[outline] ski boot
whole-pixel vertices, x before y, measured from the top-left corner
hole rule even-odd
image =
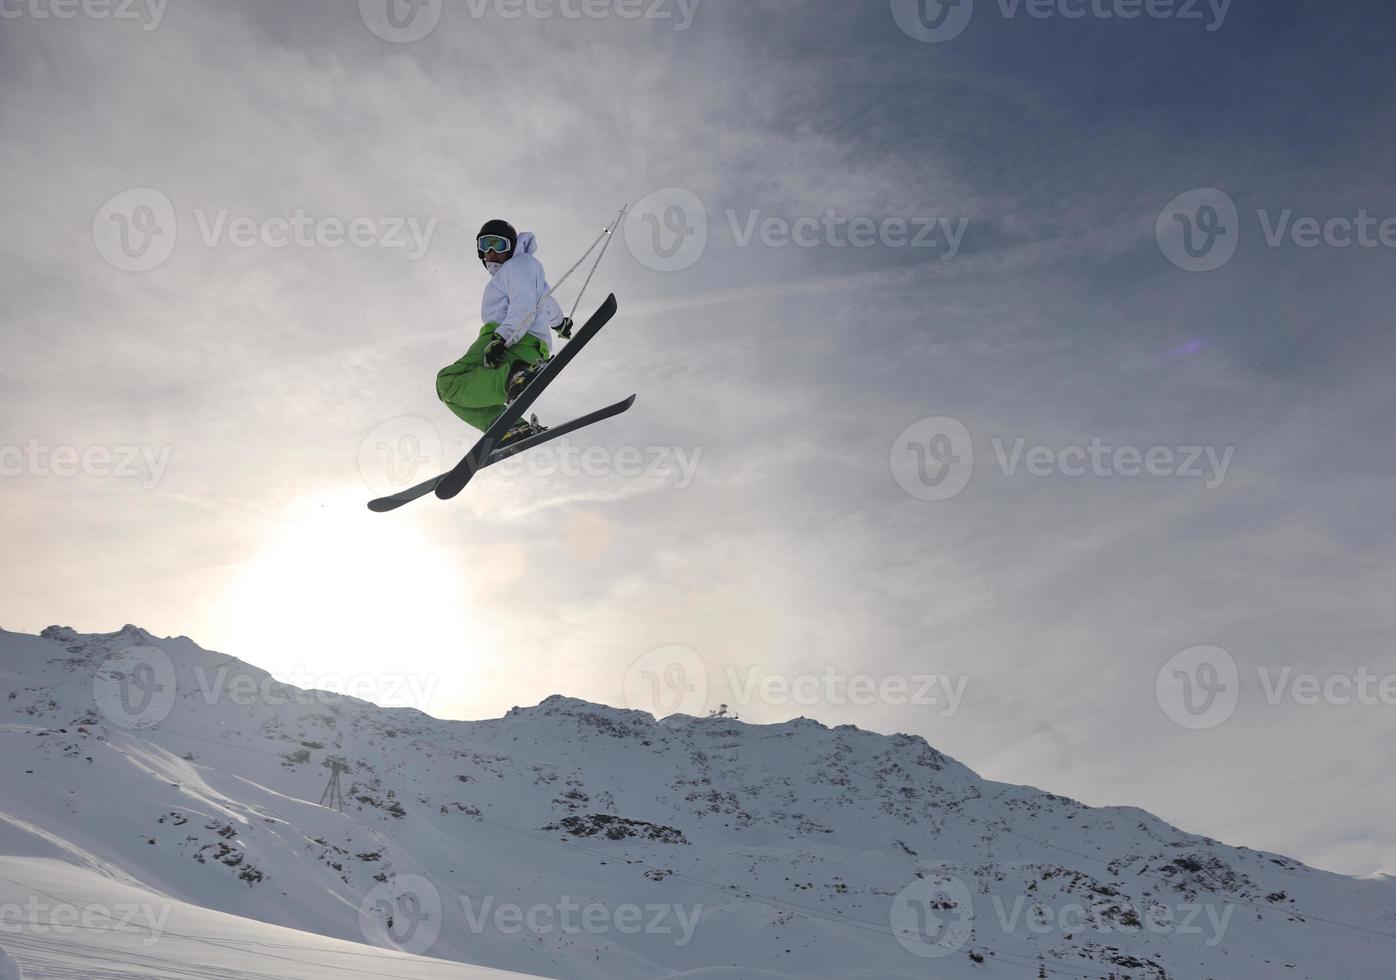
[[[521,361],[515,362],[511,369],[506,382],[506,397],[508,402],[512,403],[527,387],[537,375],[545,366],[548,360],[544,359],[530,365]]]
[[[500,438],[498,447],[502,448],[514,442],[546,431],[546,427],[541,425],[536,414],[526,419],[521,419],[508,429]]]

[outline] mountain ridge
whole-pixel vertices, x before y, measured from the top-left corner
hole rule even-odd
[[[914,734],[885,735],[805,718],[759,726],[728,717],[655,716],[558,695],[485,721],[441,721],[413,708],[382,708],[349,695],[295,689],[245,661],[129,625],[104,635],[51,626],[38,636],[0,632],[0,741],[30,771],[6,770],[22,791],[0,807],[0,848],[25,848],[26,828],[44,828],[70,862],[127,878],[172,899],[291,928],[525,973],[563,977],[659,977],[732,970],[731,976],[961,976],[1073,976],[1178,978],[1329,977],[1323,948],[1339,949],[1346,976],[1379,978],[1396,943],[1396,881],[1335,876],[1294,860],[1186,833],[1135,807],[1092,807],[1042,790],[987,781]],[[412,905],[430,913],[406,945],[386,922]],[[517,930],[497,914],[505,908],[537,913],[543,928]],[[593,932],[563,922],[573,904],[592,909],[601,927]],[[137,690],[147,696],[144,720],[123,715],[121,698]],[[320,805],[339,765],[343,810]],[[649,909],[653,926],[631,932],[620,917]]]

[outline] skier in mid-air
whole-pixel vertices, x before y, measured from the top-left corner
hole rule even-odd
[[[540,426],[535,415],[525,420],[525,413],[566,366],[613,317],[619,306],[614,294],[609,295],[573,336],[573,323],[554,299],[541,264],[534,256],[537,241],[531,233],[520,234],[507,222],[496,218],[484,224],[477,235],[477,254],[491,278],[483,294],[481,333],[461,359],[437,373],[437,395],[455,415],[484,433],[454,468],[421,483],[368,502],[370,511],[387,513],[433,492],[439,499],[453,499],[481,468],[627,412],[635,401],[635,394],[551,428]],[[623,210],[558,282],[564,282],[601,246],[577,297],[577,307],[627,209]],[[553,330],[568,344],[552,355]]]
[[[541,262],[534,255],[538,243],[531,232],[518,233],[508,221],[493,219],[484,223],[477,236],[477,255],[491,277],[482,298],[482,327],[476,340],[459,360],[437,373],[437,396],[455,415],[481,431],[487,430],[531,381],[549,357],[553,330],[567,335],[570,322],[552,296]],[[535,417],[519,420],[500,438],[499,445],[540,432],[542,428]]]

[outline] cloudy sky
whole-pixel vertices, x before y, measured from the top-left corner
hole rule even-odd
[[[294,680],[459,717],[488,717],[555,693],[667,712],[728,706],[752,722],[797,717],[920,735],[984,774],[1104,804],[1137,804],[1189,829],[1355,874],[1396,869],[1394,571],[1392,320],[1396,241],[1389,4],[1243,0],[1140,4],[810,0],[328,0],[82,4],[4,0],[0,22],[0,468],[0,626],[184,634]],[[538,234],[544,263],[558,277],[627,201],[633,209],[582,305],[616,291],[622,312],[537,408],[549,423],[638,392],[630,414],[480,477],[460,498],[375,516],[364,502],[454,461],[471,434],[434,398],[434,378],[474,337],[485,276],[472,251],[477,225],[498,215]],[[570,309],[581,274],[558,292]]]

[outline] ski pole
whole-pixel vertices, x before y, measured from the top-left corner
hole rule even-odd
[[[554,294],[557,290],[581,265],[602,240],[610,235],[619,222],[619,217],[615,226],[605,228],[602,232],[583,254],[540,299],[523,323],[523,329],[527,328],[540,310],[544,302]],[[603,246],[602,251],[592,269],[592,275],[606,249]],[[621,216],[628,210],[628,204],[621,209]],[[588,283],[592,276],[588,275]]]
[[[571,312],[568,316],[568,325],[558,335],[564,339],[571,339],[571,329],[570,324],[580,305],[583,297],[613,237],[614,230],[618,229],[628,210],[628,203],[623,205],[617,218],[608,231],[602,234],[608,236],[598,256],[580,290]]]

